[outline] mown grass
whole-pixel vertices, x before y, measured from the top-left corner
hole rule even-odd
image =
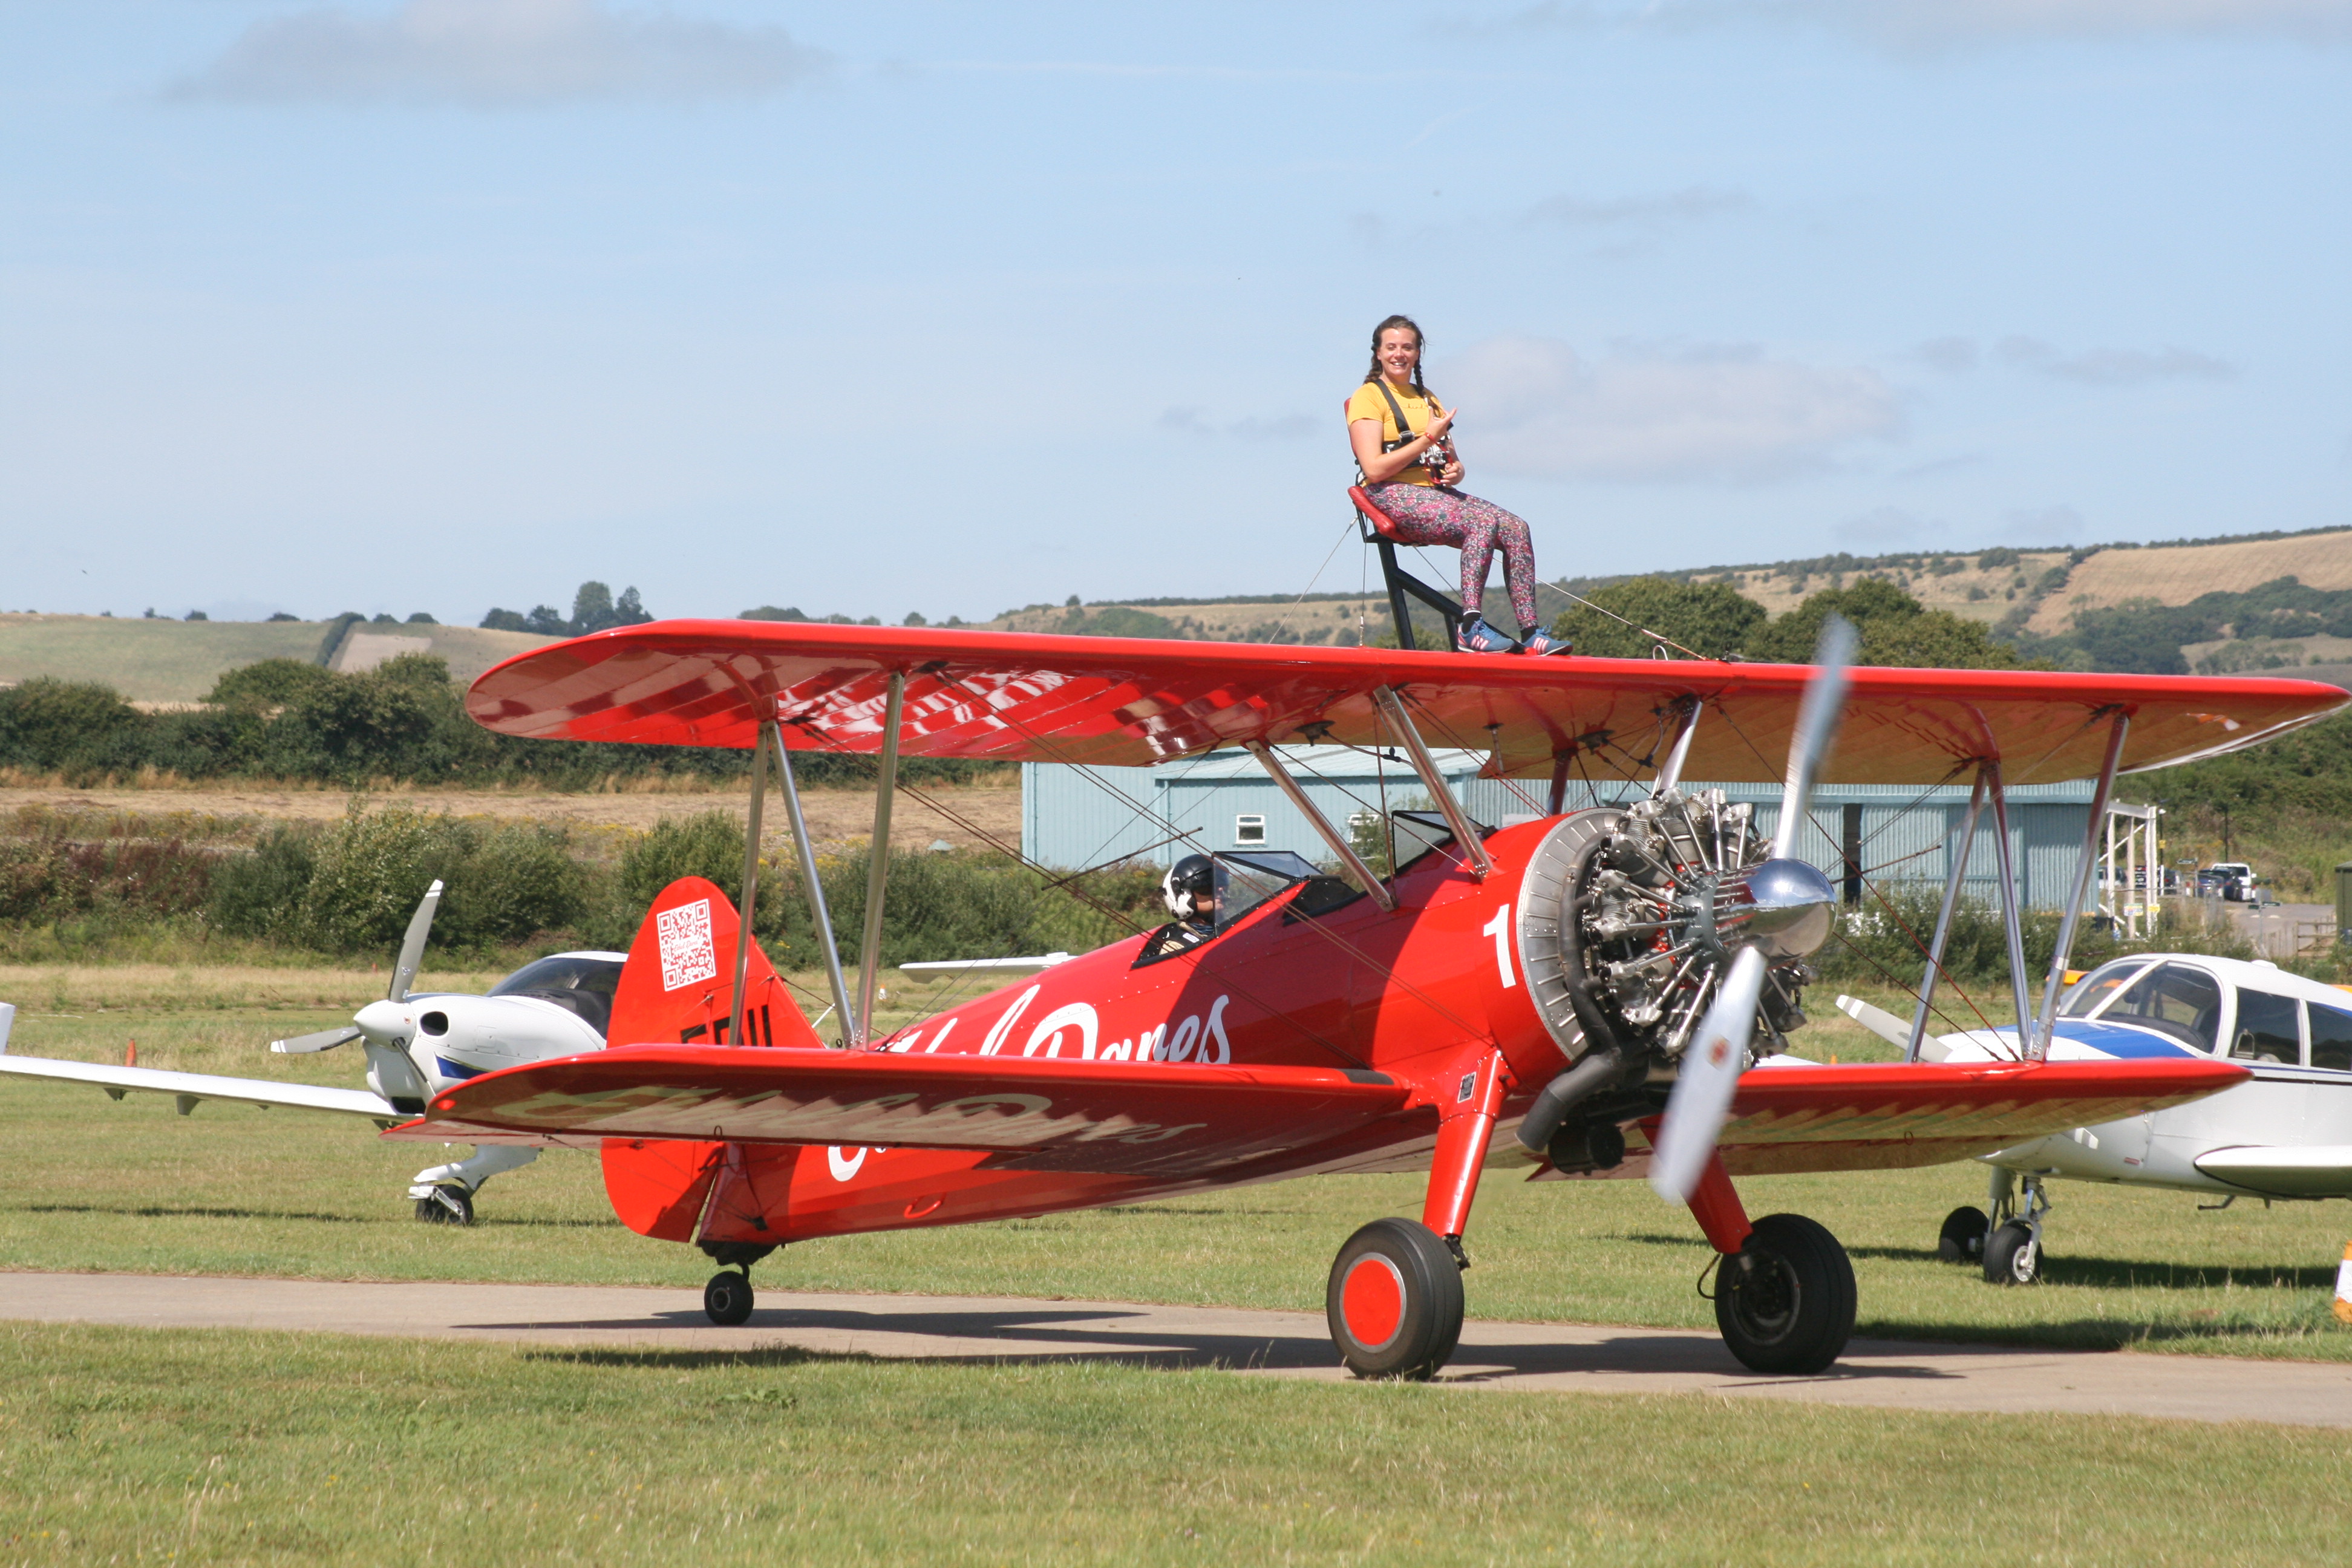
[[[2341,1561],[2343,1433],[2094,1417],[1948,1415],[1706,1397],[1577,1397],[1298,1382],[1114,1366],[874,1362],[793,1352],[571,1351],[234,1331],[147,1331],[0,1325],[0,1540],[10,1562],[870,1562],[1755,1563],[2297,1563]]]
[[[669,1285],[689,1292],[709,1270],[698,1252],[635,1237],[611,1218],[593,1157],[558,1151],[487,1187],[470,1231],[416,1225],[404,1192],[411,1173],[445,1158],[438,1146],[384,1142],[358,1122],[212,1102],[182,1120],[163,1096],[110,1102],[95,1089],[0,1082],[0,1249],[8,1268]],[[2328,1312],[2336,1267],[2352,1215],[2341,1205],[2240,1203],[2225,1213],[2200,1212],[2192,1194],[2057,1184],[2045,1283],[2005,1290],[1934,1258],[1935,1232],[1951,1206],[1983,1201],[1983,1169],[1956,1164],[1921,1171],[1746,1180],[1750,1213],[1800,1211],[1826,1223],[1853,1252],[1864,1334],[2352,1361],[2352,1336]],[[1312,1179],[994,1225],[840,1238],[798,1245],[758,1268],[767,1288],[1130,1300],[1318,1310],[1329,1258],[1355,1227],[1381,1214],[1419,1214],[1421,1179],[1394,1176]],[[382,987],[367,971],[236,972],[138,968],[0,972],[0,997],[24,1005],[14,1049],[119,1061],[124,1039],[138,1038],[142,1065],[352,1085],[363,1070],[351,1052],[271,1058],[266,1040],[333,1023]],[[1712,1328],[1711,1310],[1695,1289],[1709,1255],[1688,1219],[1634,1182],[1528,1183],[1500,1170],[1486,1176],[1470,1233],[1469,1308],[1477,1317]],[[1892,1053],[1828,1008],[1822,997],[1809,1050],[1853,1061]],[[948,989],[894,979],[892,1003],[922,1003]],[[489,976],[433,973],[435,986],[477,987]]]

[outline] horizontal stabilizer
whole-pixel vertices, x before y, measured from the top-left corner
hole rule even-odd
[[[434,1099],[425,1120],[393,1131],[391,1137],[456,1141],[527,1132],[572,1140],[582,1136],[1049,1152],[1056,1169],[1171,1173],[1203,1171],[1318,1143],[1401,1110],[1411,1091],[1380,1073],[1308,1068],[1187,1065],[810,1049],[643,1046],[511,1068],[467,1081]]]
[[[1900,1049],[1908,1049],[1910,1025],[1890,1012],[1855,997],[1841,994],[1836,1001],[1838,1008],[1874,1035]],[[1929,1061],[1940,1059],[1941,1052],[1930,1037],[1922,1040],[1923,1055]]]
[[[2312,1145],[2305,1146],[2237,1147],[2214,1151],[2195,1158],[2198,1169],[2215,1179],[2258,1193],[2297,1198],[2352,1197],[2352,1145]]]
[[[125,1091],[165,1093],[191,1100],[215,1100],[360,1116],[388,1123],[401,1119],[404,1114],[378,1094],[362,1090],[0,1054],[0,1074],[91,1085],[119,1093]]]

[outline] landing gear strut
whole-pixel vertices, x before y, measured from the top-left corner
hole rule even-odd
[[[1717,1279],[1715,1304],[1718,1325],[1726,1343],[1738,1360],[1752,1370],[1771,1374],[1811,1376],[1837,1360],[1853,1331],[1857,1292],[1846,1251],[1824,1227],[1804,1216],[1781,1213],[1759,1219],[1740,1252],[1724,1258]]]
[[[472,1198],[492,1175],[524,1166],[537,1158],[537,1148],[492,1145],[479,1146],[469,1159],[423,1170],[413,1178],[407,1194],[415,1202],[415,1218],[423,1223],[470,1226],[475,1217]]]
[[[2008,1285],[2033,1284],[2040,1279],[2042,1266],[2042,1217],[2051,1208],[2040,1177],[2029,1174],[2021,1178],[2024,1195],[2021,1212],[2015,1194],[2016,1178],[2007,1170],[1996,1168],[1991,1180],[1992,1229],[1983,1246],[1983,1272],[1987,1282]]]
[[[706,1283],[704,1297],[705,1312],[713,1323],[721,1326],[740,1326],[751,1318],[754,1304],[754,1292],[749,1279],[749,1268],[775,1250],[777,1244],[704,1241],[698,1245],[722,1269]]]

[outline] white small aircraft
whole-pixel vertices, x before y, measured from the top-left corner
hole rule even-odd
[[[276,1054],[310,1054],[359,1040],[367,1058],[367,1090],[23,1057],[5,1052],[15,1007],[0,1003],[0,1074],[97,1086],[117,1100],[131,1091],[172,1094],[183,1116],[208,1099],[362,1117],[383,1129],[418,1116],[430,1098],[463,1080],[497,1069],[601,1050],[625,954],[606,952],[566,952],[541,958],[505,977],[483,995],[410,991],[444,887],[435,880],[415,911],[400,949],[386,997],[362,1007],[350,1025],[270,1043]],[[408,1189],[419,1221],[470,1225],[474,1197],[489,1176],[530,1163],[539,1152],[531,1146],[478,1145],[470,1158],[419,1171]]]
[[[2239,1196],[2309,1200],[2352,1196],[2352,994],[2261,962],[2185,954],[2141,954],[2115,960],[2084,975],[2065,992],[2051,1034],[2051,1060],[2222,1057],[2250,1067],[2252,1079],[2199,1101],[2038,1138],[1979,1158],[1992,1167],[1990,1215],[1973,1207],[1957,1208],[1943,1223],[1938,1252],[1951,1262],[1980,1258],[1988,1281],[2029,1284],[2041,1274],[2047,1180],[2081,1180],[2221,1194],[2223,1207]],[[1921,1039],[1919,1059],[1959,1063],[2019,1059],[2018,1029],[2000,1026]],[[1856,998],[1840,997],[1839,1007],[1884,1039],[1908,1048],[1912,1024]]]

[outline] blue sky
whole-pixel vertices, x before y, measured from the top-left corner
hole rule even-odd
[[[1547,576],[1912,548],[2166,538],[2352,524],[2352,0],[1654,0],[1648,4],[821,7],[706,0],[362,0],[326,6],[228,0],[4,0],[0,32],[0,609],[231,616],[425,610],[449,621],[561,600],[585,576],[637,586],[656,614],[729,614],[751,605],[974,619],[1039,599],[1305,590],[1342,535],[1349,465],[1339,411],[1381,314],[1409,310],[1431,334],[1431,384],[1455,405],[1471,486],[1528,517]],[[1344,543],[1318,585],[1354,587],[1361,552]]]

